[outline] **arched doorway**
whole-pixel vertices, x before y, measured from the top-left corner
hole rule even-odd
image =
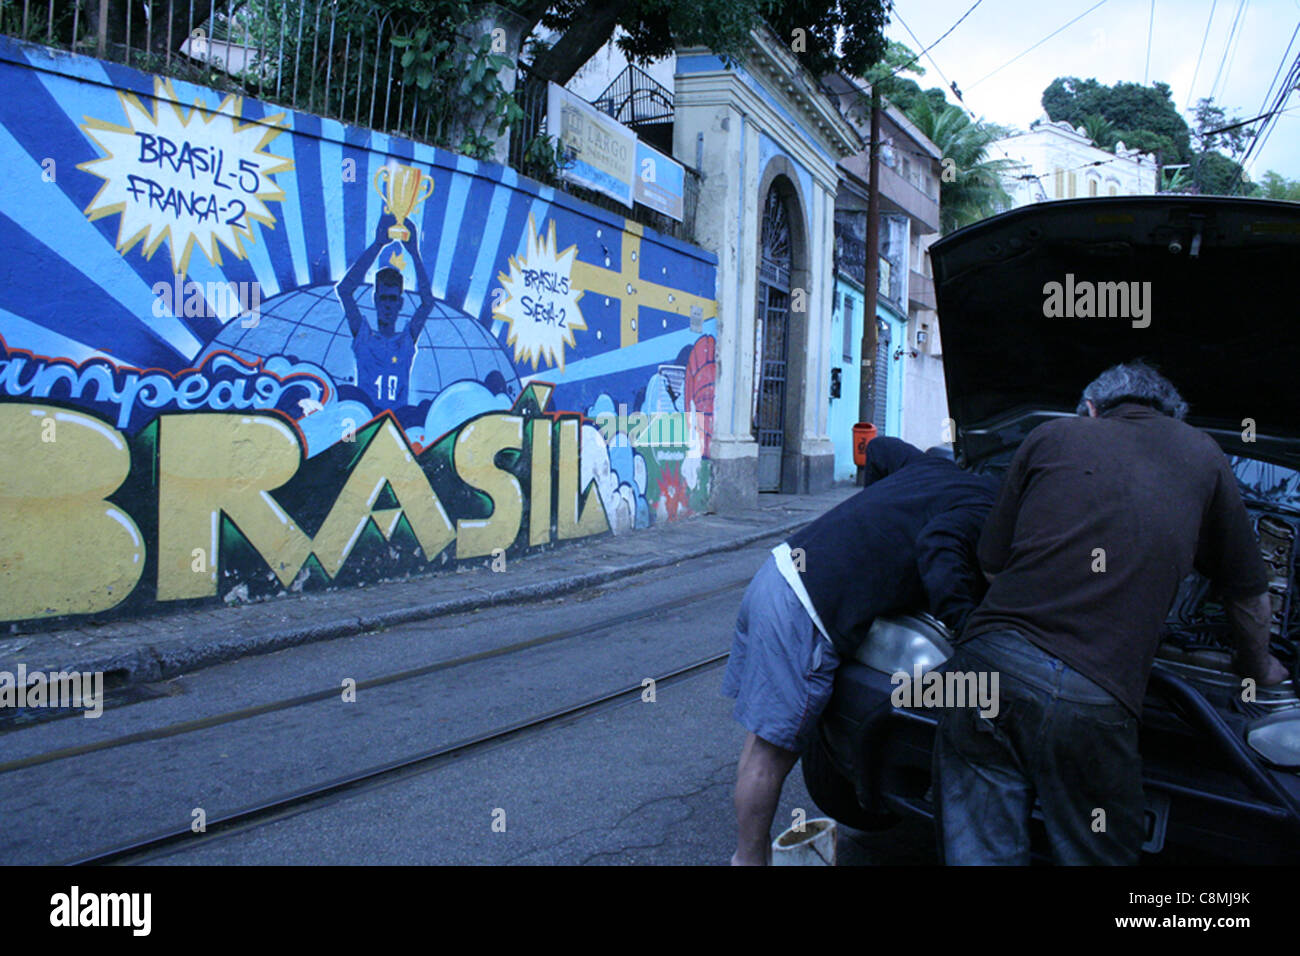
[[[790,309],[792,262],[791,230],[786,203],[774,187],[767,192],[761,224],[756,311],[756,338],[755,359],[756,407],[754,431],[758,447],[758,488],[760,492],[781,490],[782,466],[785,440],[788,373],[790,354]]]

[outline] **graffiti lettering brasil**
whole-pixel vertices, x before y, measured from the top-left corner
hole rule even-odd
[[[392,416],[385,413],[323,453],[307,459],[303,439],[288,417],[274,412],[164,414],[130,438],[97,417],[50,403],[0,404],[0,436],[9,451],[0,464],[0,618],[14,621],[134,612],[158,602],[252,599],[291,590],[348,585],[417,573],[446,563],[514,552],[609,532],[610,526],[593,481],[580,488],[583,417],[576,413],[546,411],[552,387],[533,382],[507,411],[491,411],[468,420],[417,454]]]

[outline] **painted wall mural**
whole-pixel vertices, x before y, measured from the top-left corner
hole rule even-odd
[[[0,622],[38,628],[74,615],[132,615],[184,601],[243,601],[309,588],[346,586],[496,557],[678,518],[708,506],[713,402],[716,260],[705,252],[521,178],[510,170],[298,112],[0,38],[0,157],[0,443]]]

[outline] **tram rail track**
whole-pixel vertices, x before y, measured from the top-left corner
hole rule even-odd
[[[557,630],[535,637],[472,653],[458,656],[356,682],[357,691],[389,686],[465,665],[507,656],[530,649],[622,626],[662,614],[668,611],[712,598],[747,585],[750,577],[733,580],[716,587],[657,604],[653,607],[607,618],[577,627]],[[338,698],[340,691],[336,685],[322,690],[119,736],[96,742],[65,747],[16,759],[0,762],[0,775],[135,744],[151,742],[192,733],[295,708]]]
[[[147,862],[149,857],[182,848],[189,849],[322,807],[355,793],[429,773],[455,760],[536,734],[555,726],[612,708],[642,694],[646,684],[642,681],[549,712],[311,786],[261,800],[208,821],[203,831],[195,833],[189,826],[156,832],[59,862],[63,866],[116,865]],[[721,652],[695,661],[653,678],[657,687],[680,681],[718,665],[729,657],[729,652]]]

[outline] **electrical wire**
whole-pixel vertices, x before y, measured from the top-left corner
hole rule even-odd
[[[1034,44],[1030,47],[971,84],[968,90],[978,85],[1057,35],[1106,3],[1108,0],[1099,0],[1099,2]]]
[[[1217,4],[1217,0],[1212,0],[1210,15],[1204,32],[1202,42],[1194,70],[1185,105],[1184,111],[1189,110],[1194,92],[1197,77],[1212,24],[1215,11]]]
[[[1300,79],[1300,55],[1298,55],[1277,93],[1272,107],[1260,127],[1256,129],[1249,144],[1237,162],[1238,166],[1237,172],[1229,189],[1229,195],[1235,194],[1239,186],[1244,183],[1246,171],[1253,152],[1258,157],[1257,149],[1261,151],[1268,138],[1276,126],[1277,120],[1284,110],[1287,101]]]
[[[894,77],[900,72],[909,68],[919,60],[922,55],[926,55],[945,38],[950,35],[984,0],[977,0],[962,16],[937,39],[914,56],[907,62],[898,67],[888,75],[886,79]],[[920,41],[916,39],[915,35],[908,29],[909,34],[920,47]],[[901,24],[901,17],[899,18]]]
[[[1149,20],[1148,39],[1144,72],[1144,80],[1143,85],[1146,86],[1149,80],[1149,72],[1153,30],[1155,4],[1155,0],[1151,0],[1151,10]]]
[[[949,81],[931,54],[927,53],[926,57],[944,82],[957,98],[973,119],[976,115],[963,100],[961,92],[955,82]],[[921,42],[895,9],[893,14],[918,46],[921,46]]]
[[[1285,67],[1293,45],[1294,45],[1297,35],[1300,35],[1300,21],[1298,21],[1287,48],[1282,57],[1258,110],[1262,117],[1265,112],[1265,107],[1273,93],[1274,88]]]
[[[1247,160],[1256,147],[1261,147],[1275,125],[1278,114],[1280,114],[1296,84],[1300,79],[1300,56],[1297,56],[1275,98],[1273,107],[1263,118],[1263,123],[1255,131],[1249,144],[1243,152],[1239,162],[1238,181],[1243,174]]]
[[[1228,59],[1229,51],[1236,37],[1242,15],[1249,0],[1239,0],[1237,10],[1234,16],[1215,78],[1210,90],[1208,98],[1212,100],[1216,97],[1219,85]]]
[[[1226,91],[1228,80],[1235,62],[1236,53],[1240,47],[1241,39],[1245,32],[1244,28],[1238,31],[1238,33],[1234,41],[1227,65],[1224,73],[1223,82],[1219,92],[1221,97],[1226,95]],[[1243,27],[1244,27],[1244,15],[1243,17]],[[1245,8],[1243,8],[1243,13],[1245,12]]]

